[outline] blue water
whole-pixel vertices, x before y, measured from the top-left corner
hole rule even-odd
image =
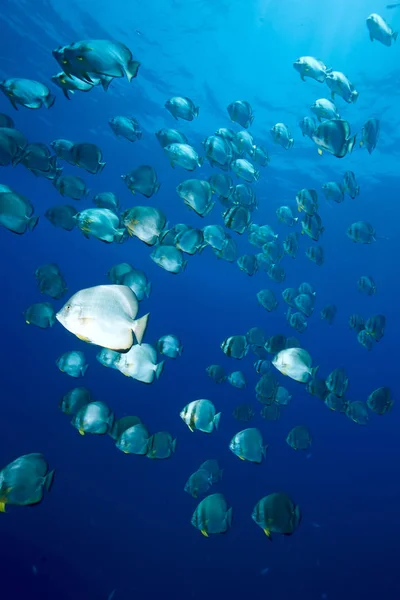
[[[220,127],[231,127],[225,107],[238,98],[252,103],[256,119],[251,129],[257,142],[267,146],[272,160],[255,187],[260,206],[253,219],[260,224],[269,223],[283,239],[290,230],[277,222],[275,211],[281,204],[293,204],[297,190],[306,187],[318,189],[325,231],[321,240],[327,258],[320,269],[303,255],[311,240],[303,239],[297,260],[285,257],[286,283],[278,286],[260,272],[251,278],[207,250],[189,259],[186,271],[176,277],[162,270],[149,258],[150,250],[135,237],[120,246],[85,239],[80,232],[55,229],[43,216],[48,207],[65,202],[48,180],[36,178],[22,166],[2,168],[0,180],[31,200],[41,218],[36,230],[19,237],[3,228],[0,233],[1,279],[1,366],[0,465],[28,452],[42,452],[56,472],[54,485],[41,504],[33,507],[10,507],[0,517],[0,586],[2,599],[105,600],[115,588],[114,600],[163,597],[179,599],[252,598],[318,600],[398,599],[399,481],[398,406],[382,418],[373,414],[365,428],[330,410],[297,383],[276,375],[294,396],[278,422],[262,421],[253,390],[257,380],[250,355],[240,362],[224,357],[219,344],[226,338],[259,325],[268,335],[294,333],[285,322],[283,300],[275,313],[267,314],[257,303],[256,292],[269,286],[279,298],[283,288],[309,280],[317,290],[316,308],[307,331],[299,337],[325,376],[336,367],[345,367],[350,379],[349,400],[364,400],[377,386],[389,386],[396,399],[398,375],[398,217],[400,124],[398,119],[399,45],[388,48],[369,40],[365,19],[372,12],[380,12],[397,30],[400,26],[400,11],[386,11],[382,2],[358,0],[323,3],[313,0],[230,1],[160,0],[156,2],[3,0],[0,9],[0,78],[25,77],[47,82],[58,98],[52,109],[14,111],[6,97],[0,96],[0,111],[9,114],[29,141],[49,144],[56,138],[93,142],[101,146],[107,166],[95,177],[63,162],[64,173],[81,175],[94,193],[113,190],[125,208],[144,203],[161,208],[171,224],[181,221],[196,227],[222,222],[219,203],[205,220],[184,207],[174,188],[191,174],[170,166],[153,133],[162,127],[178,127],[200,152],[202,140]],[[178,334],[184,345],[183,357],[167,363],[161,378],[149,387],[102,366],[94,359],[98,349],[82,343],[58,325],[43,331],[25,324],[22,312],[32,303],[48,300],[38,292],[33,272],[41,264],[56,262],[66,278],[69,295],[82,288],[105,283],[110,266],[125,261],[146,272],[154,290],[140,308],[151,314],[145,340],[151,343],[166,333]],[[314,143],[301,136],[298,123],[314,100],[328,94],[326,87],[311,80],[303,83],[291,65],[300,55],[313,55],[348,75],[360,94],[356,106],[336,101],[341,114],[357,132],[368,117],[381,118],[381,138],[372,156],[358,147],[342,160],[325,154],[319,158]],[[168,430],[177,438],[177,452],[170,460],[154,461],[120,453],[109,437],[80,436],[57,406],[60,398],[75,385],[86,385],[97,399],[107,402],[118,415],[138,414],[151,431]],[[126,44],[142,64],[136,80],[115,80],[106,94],[98,88],[67,101],[49,80],[60,69],[50,53],[56,47],[86,38],[114,38]],[[233,526],[227,535],[205,538],[189,523],[197,502],[182,490],[189,475],[207,458],[217,458],[224,469],[223,481],[211,491],[222,491],[233,508]],[[250,518],[254,504],[263,496],[276,491],[286,491],[302,509],[303,521],[292,537],[275,536],[271,544]],[[262,466],[241,462],[228,450],[229,439],[244,426],[231,416],[234,406],[250,402],[258,413],[253,422],[262,431],[270,450]],[[221,428],[211,436],[190,432],[178,415],[185,404],[198,398],[210,398],[222,413]],[[386,315],[387,327],[384,339],[367,353],[346,323],[352,312]],[[132,196],[119,176],[141,164],[153,164],[162,184],[158,195],[149,200]],[[340,180],[347,169],[355,171],[362,194],[332,207],[323,200],[321,184],[330,180]],[[133,144],[114,138],[107,121],[117,114],[136,116],[144,131],[143,140]],[[58,371],[54,360],[67,350],[84,350],[90,365],[84,380],[75,380]],[[212,383],[204,369],[211,363],[221,363],[228,372],[242,367],[249,381],[246,391]],[[175,121],[163,105],[171,95],[190,96],[200,108],[199,118],[191,123]],[[345,236],[348,225],[357,220],[371,221],[382,238],[370,246],[355,245]],[[284,441],[289,429],[298,424],[308,424],[313,436],[312,456],[294,452]],[[288,152],[272,144],[268,130],[278,121],[285,121],[295,137],[294,148]],[[356,280],[367,273],[374,277],[379,292],[370,298],[357,292]],[[319,320],[320,308],[334,302],[339,309],[333,327]],[[244,239],[234,234],[241,253],[255,251]],[[194,175],[207,178],[212,171],[207,164]],[[92,207],[90,199],[78,205]]]

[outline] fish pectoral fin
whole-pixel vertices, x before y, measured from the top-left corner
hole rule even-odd
[[[0,504],[0,512],[2,513],[6,512],[6,503],[5,501],[1,501]]]
[[[78,430],[80,435],[84,436],[85,435],[85,431],[81,428]]]
[[[194,432],[194,430],[189,424],[188,426],[189,430],[192,432]]]
[[[89,343],[91,343],[91,340],[87,337],[82,335],[76,334],[76,337],[82,341]]]
[[[323,154],[323,152],[321,148],[318,149],[318,153],[321,157]]]
[[[272,541],[272,538],[270,529],[266,528],[263,529],[263,530],[265,534],[268,538],[269,539]]]
[[[238,454],[238,458],[241,460],[245,461],[245,458],[243,456],[239,455]]]
[[[209,537],[207,531],[203,529],[202,528],[201,532],[204,537]]]

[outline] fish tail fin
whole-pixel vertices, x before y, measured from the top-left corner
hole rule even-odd
[[[213,423],[215,428],[218,429],[219,424],[221,416],[221,412],[220,412],[216,414],[213,419]]]
[[[147,325],[149,316],[149,312],[147,314],[138,319],[133,321],[132,324],[132,330],[134,333],[138,344],[140,345],[142,341]]]
[[[35,228],[39,220],[39,217],[37,216],[33,216],[29,219],[28,223],[27,228],[28,226],[29,231],[33,231]]]
[[[114,239],[115,243],[120,243],[124,242],[126,238],[125,239],[126,233],[126,229],[124,229],[120,228],[122,229],[117,229],[115,235],[114,234]]]
[[[350,153],[351,153],[353,149],[356,142],[356,140],[357,134],[356,134],[348,140],[347,145],[347,152]]]
[[[152,286],[151,282],[148,282],[145,288],[145,295],[148,299],[149,298],[151,294]]]
[[[161,376],[164,367],[165,361],[162,361],[156,365],[155,366],[155,373],[157,380]]]
[[[264,532],[268,539],[272,542],[272,539],[271,532],[267,527],[263,529]]]
[[[44,99],[44,104],[48,109],[52,107],[54,104],[57,96],[50,94]]]
[[[172,441],[171,445],[171,449],[174,454],[176,450],[176,448],[177,438],[176,440],[176,438]]]
[[[255,116],[253,115],[252,114],[249,120],[251,126],[252,125],[254,121]]]
[[[57,157],[58,156],[54,155],[50,157],[49,162],[50,166],[56,170],[57,168]]]
[[[398,32],[396,31],[397,32],[393,32],[392,37],[393,41],[396,41],[398,36]]]
[[[204,161],[204,157],[199,157],[198,162],[198,166],[201,167],[203,165]]]
[[[319,369],[319,365],[311,369],[311,373],[312,379],[315,379],[318,371]]]
[[[256,181],[258,181],[260,176],[260,171],[255,171],[254,176]]]
[[[109,86],[111,82],[113,79],[113,77],[105,76],[103,76],[101,80],[101,84],[103,88],[104,91],[108,91]]]
[[[84,376],[87,370],[89,365],[88,364],[84,365],[81,369],[81,375]]]
[[[44,482],[45,489],[49,492],[54,480],[55,471],[54,469],[46,475]]]
[[[141,63],[137,61],[133,60],[131,60],[127,65],[125,71],[129,82],[131,82],[133,78],[135,78],[136,77]]]
[[[102,172],[105,166],[106,166],[106,162],[100,162],[99,164],[99,168],[98,173]]]
[[[156,182],[154,186],[154,194],[155,194],[159,191],[161,184],[160,182]]]
[[[222,480],[223,475],[224,471],[224,469],[219,469],[219,480]]]
[[[138,131],[137,133],[136,131],[136,135],[137,139],[140,139],[138,140],[142,139],[143,133],[142,131]]]
[[[199,114],[200,107],[195,107],[194,114],[197,118]],[[397,37],[397,34],[396,35]]]
[[[18,151],[16,155],[12,158],[11,163],[13,167],[17,166],[21,161],[24,155],[23,151]]]
[[[266,457],[266,453],[269,446],[267,443],[266,445],[262,447],[262,454],[265,458]]]
[[[289,144],[288,149],[291,149],[293,147],[294,143],[294,138],[290,138],[289,140]]]

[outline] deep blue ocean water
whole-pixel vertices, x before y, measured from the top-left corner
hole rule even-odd
[[[318,189],[325,231],[321,240],[327,260],[321,269],[305,258],[304,249],[313,243],[302,237],[297,260],[285,257],[286,284],[274,284],[262,271],[250,278],[235,265],[216,259],[209,249],[190,259],[185,272],[175,276],[161,269],[149,258],[150,249],[134,237],[121,245],[110,245],[53,227],[43,216],[48,207],[65,202],[49,181],[34,176],[22,166],[2,168],[0,180],[31,200],[41,218],[36,229],[20,237],[1,229],[1,368],[0,466],[27,452],[42,452],[56,472],[54,485],[41,504],[33,507],[10,507],[0,517],[1,599],[105,600],[115,588],[115,600],[138,598],[252,598],[318,600],[399,599],[398,540],[400,534],[398,464],[398,406],[382,417],[372,414],[365,428],[330,410],[297,383],[276,375],[294,396],[278,422],[262,421],[253,390],[257,380],[250,355],[241,362],[225,357],[219,346],[228,335],[242,334],[257,325],[268,334],[297,334],[286,325],[284,302],[270,315],[257,304],[256,292],[269,286],[279,297],[284,287],[308,281],[317,289],[316,310],[305,333],[297,335],[325,376],[336,367],[345,367],[350,379],[349,400],[364,400],[376,387],[389,386],[396,401],[398,386],[398,299],[399,91],[399,46],[385,47],[369,40],[365,19],[372,12],[379,12],[398,30],[400,12],[386,10],[382,1],[358,0],[323,3],[312,0],[207,1],[161,0],[157,2],[3,0],[0,9],[0,78],[27,77],[47,83],[58,98],[52,109],[14,111],[6,97],[0,96],[0,111],[9,114],[29,141],[47,143],[59,137],[99,144],[107,164],[103,172],[94,176],[63,162],[64,173],[81,175],[93,192],[115,191],[124,209],[139,203],[160,207],[171,223],[184,222],[195,227],[222,222],[220,204],[203,220],[185,207],[174,188],[191,174],[171,168],[153,133],[162,127],[178,127],[200,152],[202,140],[220,127],[231,127],[225,106],[238,98],[250,101],[256,116],[251,130],[258,142],[267,146],[272,160],[255,185],[259,204],[253,221],[274,227],[282,240],[291,230],[277,222],[275,211],[281,204],[293,204],[297,190],[305,187]],[[57,324],[49,331],[27,326],[21,313],[32,303],[49,300],[39,293],[33,273],[38,265],[57,262],[68,284],[67,296],[54,304],[58,309],[75,290],[108,282],[107,271],[117,262],[128,262],[145,271],[152,284],[152,294],[140,307],[151,314],[145,340],[151,343],[166,333],[178,334],[184,345],[183,356],[167,363],[160,379],[147,386],[101,366],[94,358],[99,348],[82,343]],[[298,123],[314,100],[327,94],[326,87],[309,79],[304,84],[291,65],[300,55],[313,55],[348,75],[360,94],[357,104],[348,105],[338,98],[337,107],[356,133],[369,116],[381,119],[381,138],[372,156],[358,147],[342,160],[326,154],[318,156],[315,145],[301,134]],[[168,430],[177,438],[177,452],[170,460],[154,461],[120,453],[109,437],[80,436],[57,406],[60,398],[75,385],[86,385],[97,399],[106,401],[118,415],[138,414],[151,431]],[[60,70],[50,51],[59,46],[86,38],[116,39],[126,44],[141,63],[138,77],[129,84],[125,78],[113,81],[107,94],[98,88],[67,101],[49,78]],[[233,527],[226,535],[205,538],[189,523],[197,502],[182,490],[189,475],[207,458],[217,458],[224,469],[223,481],[211,491],[222,491],[233,508]],[[250,517],[257,500],[275,491],[285,491],[302,507],[302,523],[292,537],[275,536],[271,544]],[[249,401],[258,413],[252,424],[260,428],[270,449],[262,466],[241,462],[227,448],[233,433],[245,427],[231,416],[234,406]],[[198,398],[210,398],[222,413],[220,430],[210,435],[190,432],[178,415],[185,404]],[[367,316],[383,312],[388,322],[384,339],[367,353],[346,323],[353,311]],[[132,196],[119,176],[142,163],[154,165],[162,186],[151,200]],[[356,173],[361,195],[334,207],[324,201],[320,186],[328,180],[340,180],[348,168]],[[120,113],[137,117],[144,131],[143,139],[133,144],[113,136],[107,120]],[[90,366],[84,379],[75,380],[58,371],[54,360],[68,350],[84,350]],[[204,370],[211,363],[221,363],[228,372],[242,367],[248,378],[247,390],[214,384]],[[163,106],[171,95],[190,96],[201,109],[194,122],[176,122]],[[359,220],[371,221],[380,236],[371,246],[355,245],[345,236],[348,225]],[[284,441],[289,430],[297,424],[308,424],[313,436],[312,454],[294,452]],[[295,137],[294,148],[288,152],[273,144],[268,131],[277,121],[285,121]],[[371,298],[357,292],[356,280],[365,273],[374,276],[379,292]],[[339,309],[333,327],[318,319],[321,307],[334,302]],[[241,253],[254,251],[245,238],[234,235]],[[208,165],[196,171],[194,177],[208,177],[213,171]],[[93,207],[90,198],[78,206]]]

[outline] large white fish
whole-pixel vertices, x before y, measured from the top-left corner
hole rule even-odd
[[[129,351],[135,340],[140,344],[145,332],[149,315],[147,314],[135,321],[139,308],[139,303],[135,294],[129,287],[121,285],[101,285],[81,290],[73,295],[56,315],[57,320],[69,331],[83,341],[121,352]]]
[[[385,20],[378,14],[372,13],[367,19],[366,21],[369,32],[370,40],[372,41],[376,40],[389,47],[391,46],[391,44],[397,40],[398,32],[394,32]]]
[[[314,378],[319,367],[312,368],[312,358],[306,350],[299,348],[291,348],[280,351],[271,362],[283,375],[286,375],[295,380],[302,383],[307,383],[310,378]]]

